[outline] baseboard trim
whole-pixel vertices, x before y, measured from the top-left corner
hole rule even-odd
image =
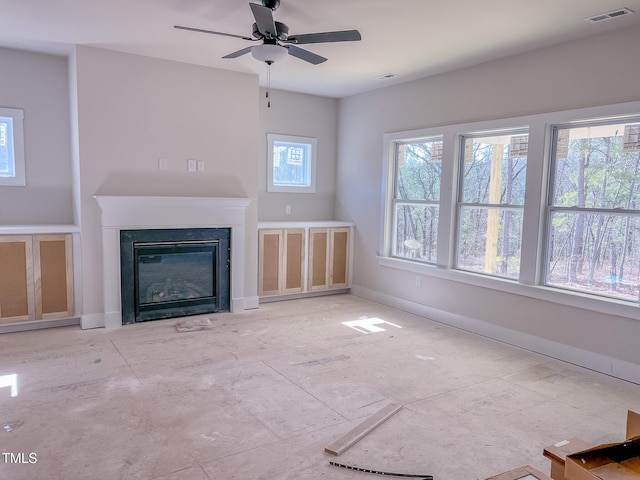
[[[70,326],[79,326],[81,321],[79,317],[72,317],[70,318],[32,321],[20,322],[0,325],[0,334],[34,330],[40,329]]]
[[[81,327],[84,331],[86,329],[101,328],[105,327],[105,313],[96,313],[94,314],[85,314],[81,316]]]
[[[259,297],[259,303],[268,303],[289,300],[304,298],[333,295],[348,293],[350,292],[350,288],[344,288],[342,289],[320,290],[315,291],[311,291],[299,293],[278,295],[273,295],[269,296]]]
[[[257,309],[259,302],[259,296],[251,296],[249,297],[245,297],[238,302],[238,309],[233,308],[232,312],[240,312],[244,310]]]
[[[611,357],[502,327],[483,321],[433,308],[425,305],[386,294],[363,287],[354,285],[350,288],[352,294],[453,327],[556,359],[634,383],[640,384],[640,366],[623,360]]]

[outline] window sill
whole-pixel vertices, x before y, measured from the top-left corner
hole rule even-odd
[[[514,281],[467,272],[442,268],[432,265],[422,264],[408,260],[389,257],[378,257],[378,262],[381,266],[400,270],[426,276],[445,279],[451,281],[528,297],[559,304],[632,319],[640,320],[640,309],[638,305],[620,300],[598,297],[578,292],[566,291],[544,286],[520,284]]]

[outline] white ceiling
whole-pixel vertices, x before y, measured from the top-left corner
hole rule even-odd
[[[306,49],[328,58],[327,62],[315,66],[290,56],[271,67],[271,86],[275,88],[336,97],[342,97],[584,37],[624,28],[640,28],[640,0],[323,0],[281,0],[280,8],[274,12],[275,19],[288,25],[290,35],[328,31],[358,29],[362,35],[361,42],[303,45]],[[120,51],[260,75],[260,83],[265,86],[267,66],[247,55],[234,59],[221,59],[225,54],[256,44],[240,39],[173,29],[175,24],[250,36],[253,19],[247,0],[0,0],[0,46],[61,54],[69,53],[75,44],[89,45]],[[636,14],[592,24],[583,18],[618,9],[626,6]],[[396,78],[381,81],[373,78],[388,73],[399,74]]]

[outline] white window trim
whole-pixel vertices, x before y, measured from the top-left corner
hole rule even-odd
[[[294,193],[316,193],[316,167],[317,145],[317,139],[312,137],[295,136],[289,135],[273,134],[269,133],[267,136],[267,151],[268,155],[267,168],[267,192]],[[309,170],[310,182],[308,186],[292,186],[274,185],[273,178],[273,172],[274,160],[273,155],[275,142],[285,142],[292,143],[307,144],[311,146],[311,151],[309,161]]]
[[[637,117],[640,112],[640,101],[502,119],[388,133],[383,135],[383,174],[381,208],[382,215],[378,261],[380,266],[506,292],[569,306],[640,320],[640,309],[637,305],[629,302],[550,287],[542,285],[542,258],[546,239],[544,229],[548,190],[546,182],[550,163],[551,126],[578,124],[596,119],[623,120],[627,117]],[[511,130],[529,126],[529,148],[527,165],[526,198],[534,198],[538,200],[525,202],[521,254],[521,275],[519,281],[462,271],[454,269],[456,221],[455,214],[457,201],[460,137],[503,129]],[[407,141],[441,134],[443,138],[443,162],[437,256],[436,264],[432,265],[391,256],[392,234],[392,203],[394,171],[394,142]]]
[[[391,225],[389,229],[389,256],[402,259],[406,257],[396,256],[392,254],[397,250],[396,237],[394,234],[394,229],[397,224],[397,204],[407,202],[407,200],[400,200],[397,198],[398,192],[397,178],[396,171],[398,163],[397,153],[398,151],[397,144],[406,144],[438,141],[442,141],[442,135],[437,135],[430,137],[423,137],[402,141],[396,140],[391,144],[390,161],[392,162],[390,174],[391,176],[391,197],[389,200],[389,212]],[[440,201],[426,200],[419,200],[414,203],[425,206],[435,206],[440,208]],[[427,262],[423,260],[414,260],[414,261],[430,265],[432,265],[436,262]]]
[[[24,111],[21,109],[0,107],[0,117],[12,118],[13,122],[13,140],[14,162],[15,175],[12,177],[0,177],[0,186],[25,186],[26,184],[24,145]]]
[[[467,268],[460,266],[459,252],[460,228],[460,219],[463,208],[474,207],[475,204],[464,201],[463,196],[464,183],[462,177],[456,179],[457,183],[457,190],[455,210],[456,214],[455,223],[455,239],[454,252],[452,252],[452,263],[456,269],[473,273],[479,273]],[[506,136],[521,135],[525,134],[529,137],[529,126],[525,128],[520,127],[509,130],[501,128],[494,132],[490,131],[470,134],[466,133],[462,134],[456,134],[456,139],[459,144],[458,154],[456,158],[458,165],[456,172],[463,171],[465,159],[464,143],[467,138],[476,139],[481,139],[488,136],[492,137],[498,134],[503,134]],[[511,204],[492,204],[489,202],[478,207],[489,209],[499,209],[517,211],[524,211],[525,205]],[[503,278],[507,280],[514,280],[495,273],[482,273],[480,274],[498,278]],[[527,153],[527,168],[529,161],[529,157]],[[523,231],[524,229],[524,217],[523,219]],[[518,275],[520,278],[521,270]]]

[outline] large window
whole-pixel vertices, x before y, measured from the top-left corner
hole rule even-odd
[[[315,193],[315,172],[316,168],[315,159],[317,142],[315,138],[291,136],[286,135],[268,134],[268,175],[267,192]]]
[[[459,199],[457,253],[456,268],[510,278],[519,279],[526,172],[528,136],[526,131],[507,134],[503,133],[468,136],[462,136],[460,178],[461,186]]]
[[[25,180],[24,151],[23,142],[23,111],[19,109],[5,108],[0,108],[0,186],[25,186]]]
[[[548,209],[549,231],[546,264],[546,284],[563,288],[623,299],[638,301],[640,278],[640,139],[638,135],[640,123],[625,122],[601,123],[594,122],[575,126],[559,126],[554,128],[553,173]]]
[[[640,102],[429,128],[384,134],[384,218],[378,262],[383,266],[509,292],[607,313],[637,318],[640,299]]]
[[[434,263],[436,256],[442,163],[442,137],[434,137],[416,141],[395,143],[395,173],[393,207],[394,217],[393,256],[410,258],[421,262]]]

